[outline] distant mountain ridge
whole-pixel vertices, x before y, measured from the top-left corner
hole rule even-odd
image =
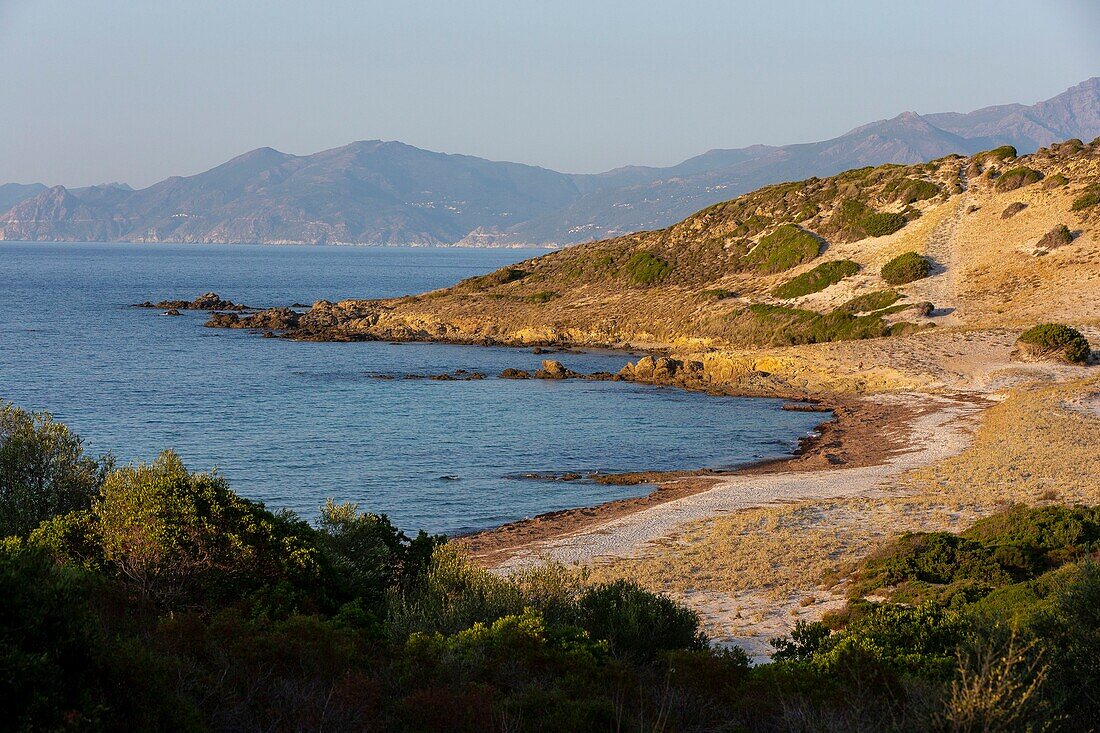
[[[1073,136],[1088,141],[1100,135],[1100,80],[1097,76],[1036,105],[1004,104],[967,113],[906,114],[864,125],[832,140],[782,146],[756,145],[739,149],[713,150],[667,168],[629,166],[598,174],[566,174],[533,166],[423,150],[399,142],[363,141],[301,157],[261,147],[205,172],[189,177],[172,177],[141,190],[116,183],[77,189],[15,184],[0,187],[0,239],[42,241],[349,243],[380,245],[453,245],[476,246],[563,245],[667,226],[704,207],[774,182],[829,176],[850,168],[887,163],[919,163],[952,153],[968,154],[1009,143],[1024,153]]]

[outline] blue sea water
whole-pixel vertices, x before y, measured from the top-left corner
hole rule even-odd
[[[191,469],[218,468],[240,494],[313,518],[326,497],[357,502],[361,509],[388,513],[402,529],[452,533],[482,528],[548,511],[645,493],[649,488],[519,479],[517,473],[723,468],[790,453],[821,416],[780,410],[777,400],[725,398],[625,383],[572,381],[513,381],[494,378],[505,367],[536,369],[542,358],[525,349],[382,343],[300,343],[243,332],[202,328],[205,312],[172,318],[128,305],[146,300],[189,299],[208,291],[255,307],[351,297],[391,297],[435,288],[535,255],[538,251],[217,245],[57,244],[0,242],[0,397],[26,409],[47,410],[81,434],[93,454],[111,450],[120,462],[152,460],[165,447],[176,450]],[[555,356],[576,371],[617,371],[629,358],[623,353],[591,352]],[[437,374],[458,369],[483,372],[491,377],[482,381],[382,380],[371,374]]]

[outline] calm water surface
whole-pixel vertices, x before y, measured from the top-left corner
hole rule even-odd
[[[205,312],[171,318],[127,305],[148,299],[191,298],[208,290],[255,307],[351,297],[389,297],[431,289],[538,254],[519,250],[398,249],[225,245],[39,244],[0,242],[0,397],[27,409],[48,410],[80,433],[93,453],[111,450],[121,462],[153,459],[161,449],[173,447],[193,470],[217,467],[240,494],[312,517],[326,497],[358,502],[362,509],[388,513],[403,528],[456,533],[550,511],[644,493],[646,487],[607,487],[585,482],[553,482],[514,478],[516,472],[718,468],[789,453],[821,416],[780,410],[776,400],[724,398],[619,383],[496,380],[504,367],[535,369],[541,359],[529,350],[420,344],[352,343],[300,343],[202,327]],[[575,371],[617,371],[629,357],[612,352],[557,356]],[[484,381],[380,380],[370,374],[442,373],[458,369],[487,373]]]

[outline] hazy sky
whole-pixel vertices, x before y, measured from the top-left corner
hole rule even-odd
[[[0,0],[0,180],[75,185],[120,180],[140,187],[172,174],[193,174],[260,145],[300,155],[362,139],[397,139],[425,148],[535,164],[572,172],[592,172],[626,164],[668,165],[712,148],[819,140],[903,111],[962,111],[1010,101],[1034,103],[1100,72],[1100,3],[1095,0],[925,0],[914,2],[677,0],[666,2],[583,0],[498,0],[433,2],[185,0]]]

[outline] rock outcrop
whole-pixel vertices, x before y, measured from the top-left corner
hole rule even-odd
[[[132,307],[147,308],[155,308],[165,310],[194,310],[233,311],[238,312],[254,310],[254,308],[223,299],[217,293],[209,292],[199,296],[192,301],[178,300],[165,300],[154,303],[150,301],[136,304]]]
[[[302,317],[300,313],[285,307],[261,310],[245,316],[240,316],[236,313],[213,313],[210,318],[204,325],[213,328],[232,328],[261,329],[273,331],[285,331],[297,327]]]

